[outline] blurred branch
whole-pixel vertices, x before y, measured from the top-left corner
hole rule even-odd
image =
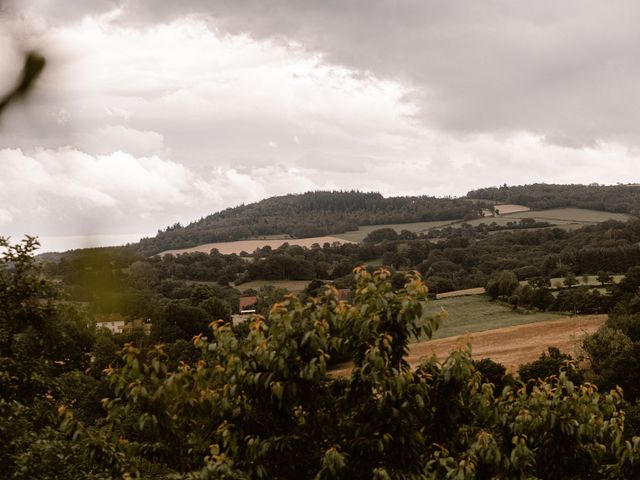
[[[0,116],[5,108],[12,103],[25,97],[32,89],[37,79],[42,72],[46,64],[46,59],[42,55],[35,51],[31,51],[26,54],[24,65],[19,79],[13,89],[0,100]]]

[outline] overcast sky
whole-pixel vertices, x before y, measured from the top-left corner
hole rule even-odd
[[[52,236],[150,233],[178,221],[184,224],[221,209],[275,195],[319,189],[377,190],[387,196],[408,194],[459,195],[477,187],[538,182],[573,183],[640,182],[640,3],[633,1],[559,1],[295,0],[121,0],[0,0],[0,91],[6,91],[19,73],[22,51],[35,47],[47,57],[49,63],[31,99],[6,111],[0,121],[0,234],[18,237],[24,233]]]

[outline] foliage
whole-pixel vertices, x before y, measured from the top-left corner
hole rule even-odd
[[[557,377],[563,372],[573,383],[578,384],[582,382],[582,373],[576,367],[572,357],[570,355],[563,353],[556,347],[549,347],[547,353],[542,353],[538,360],[522,365],[518,368],[518,373],[522,381],[526,383],[532,380],[543,380],[552,377]]]
[[[633,401],[640,398],[640,387],[637,381],[637,373],[640,366],[640,348],[622,330],[617,330],[605,325],[592,335],[583,340],[583,348],[589,358],[595,382],[603,389],[611,388],[618,385],[623,389],[629,401]]]
[[[12,478],[55,478],[82,463],[81,458],[74,455],[73,449],[66,451],[64,438],[56,429],[57,423],[56,402],[68,397],[73,375],[89,367],[89,354],[93,347],[93,332],[84,315],[58,300],[56,289],[43,275],[32,254],[39,245],[34,237],[27,237],[19,244],[11,244],[7,239],[0,237],[0,355],[0,435],[3,440],[0,444],[0,471]],[[83,400],[89,402],[81,406],[80,402],[72,401],[78,408],[80,418],[86,419],[82,407],[89,407],[91,401],[88,394]],[[55,467],[62,457],[69,462],[63,468]],[[81,391],[75,391],[73,395],[80,395]]]
[[[165,351],[160,345],[145,353],[130,344],[123,352],[123,366],[107,372],[114,393],[104,402],[108,413],[105,421],[92,426],[78,421],[69,409],[64,412],[63,428],[75,445],[114,477],[137,476],[152,478],[554,478],[634,478],[639,472],[640,439],[624,440],[622,397],[619,390],[601,394],[592,384],[575,385],[565,373],[527,385],[514,384],[497,393],[471,359],[470,351],[454,351],[442,364],[428,358],[414,371],[403,361],[410,336],[418,335],[426,290],[419,276],[409,276],[404,290],[393,291],[388,270],[369,271],[358,269],[352,305],[337,300],[337,292],[329,287],[322,296],[303,302],[291,295],[272,307],[268,320],[256,316],[245,339],[237,337],[228,323],[214,322],[210,338],[199,335],[194,341],[201,354],[198,361],[169,369]],[[352,353],[353,367],[347,378],[333,377],[327,366],[333,352],[346,345]],[[429,334],[437,325],[436,320],[424,326]]]
[[[490,278],[485,286],[486,293],[494,300],[501,298],[507,298],[518,288],[519,284],[517,277],[512,271],[502,271],[497,273]]]
[[[492,187],[471,191],[467,194],[468,198],[480,199],[525,205],[534,209],[545,209],[563,207],[577,207],[581,208],[635,214],[639,213],[638,194],[638,187],[634,185],[614,185],[610,186],[592,185],[569,185],[533,184],[531,185]]]

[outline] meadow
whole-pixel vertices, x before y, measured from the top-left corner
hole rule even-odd
[[[550,312],[540,312],[522,313],[515,311],[510,307],[498,302],[493,302],[483,295],[472,295],[447,298],[430,301],[425,305],[425,317],[436,315],[443,308],[446,312],[446,316],[440,327],[434,334],[433,339],[461,336],[470,333],[496,329],[510,326],[549,321],[566,317],[566,315]]]
[[[286,289],[294,293],[298,293],[303,291],[310,282],[307,280],[255,280],[247,282],[235,286],[239,291],[243,292],[249,289],[259,290],[261,288],[265,286],[273,286],[273,287]]]

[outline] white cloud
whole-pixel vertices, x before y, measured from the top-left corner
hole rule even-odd
[[[0,225],[8,223],[12,221],[13,217],[9,210],[2,208],[0,208]]]
[[[46,51],[49,64],[31,100],[3,116],[0,140],[0,222],[4,231],[45,234],[153,231],[177,221],[184,223],[224,208],[279,194],[329,188],[376,190],[388,195],[409,194],[457,195],[481,186],[539,181],[616,183],[637,181],[640,175],[636,145],[638,81],[634,18],[630,13],[613,30],[589,19],[588,9],[568,6],[522,8],[501,0],[483,7],[453,2],[358,0],[343,3],[299,2],[253,4],[237,0],[220,9],[218,1],[155,2],[149,10],[144,1],[88,2],[76,11],[76,2],[23,1],[22,35]],[[19,70],[19,56],[9,34],[0,34],[0,80]],[[619,13],[601,5],[597,11],[612,24],[632,5],[625,2]]]

